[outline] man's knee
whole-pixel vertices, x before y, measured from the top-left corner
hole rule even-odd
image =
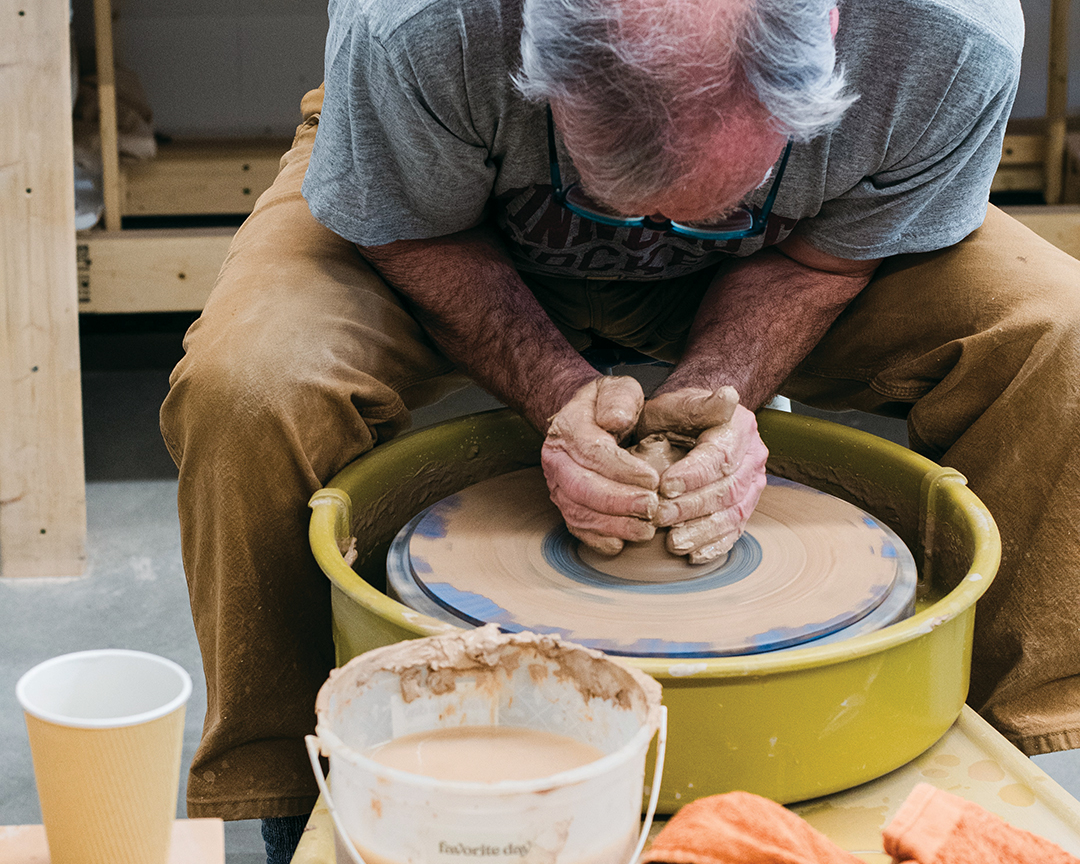
[[[172,374],[169,393],[161,409],[162,433],[173,457],[179,464],[190,443],[205,447],[207,442],[214,439],[253,435],[266,428],[268,418],[273,412],[287,410],[291,383],[260,364],[261,359],[257,344],[252,344],[250,352],[239,351],[225,339],[205,349],[196,338]],[[276,378],[273,387],[266,386]]]
[[[1029,368],[1030,362],[1062,364],[1075,371],[1080,361],[1080,266],[1076,282],[1056,277],[1052,271],[1031,278],[1028,285],[1017,288],[1003,281],[998,292],[988,295],[982,302],[993,310],[1001,304],[999,320],[988,324],[981,334],[988,358],[1015,355],[1014,365],[1018,373],[1021,367]],[[1048,380],[1041,383],[1052,387]]]
[[[203,457],[225,461],[253,451],[271,453],[309,463],[315,471],[330,470],[342,448],[362,452],[373,444],[373,427],[368,423],[405,427],[408,415],[397,393],[369,375],[351,369],[336,360],[314,336],[310,345],[278,343],[227,329],[209,344],[203,346],[198,338],[189,339],[189,350],[172,375],[170,391],[161,410],[161,430],[176,463],[196,448]]]

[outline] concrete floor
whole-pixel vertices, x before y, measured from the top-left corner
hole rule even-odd
[[[157,653],[177,661],[191,673],[195,685],[185,724],[184,773],[197,743],[205,706],[204,683],[180,559],[176,505],[176,472],[157,431],[157,410],[167,391],[168,370],[179,354],[179,332],[175,329],[149,334],[134,332],[131,325],[84,334],[83,384],[88,520],[88,564],[85,576],[73,579],[0,580],[0,825],[38,823],[40,817],[26,732],[14,689],[18,676],[37,663],[57,654],[97,647],[125,647]],[[262,864],[265,858],[257,821],[226,824],[227,864]],[[478,390],[466,390],[416,414],[416,426],[427,425],[447,417],[493,406],[495,401]],[[1080,797],[1080,751],[1038,757],[1037,763],[1075,796]],[[903,423],[859,414],[823,415],[904,443]],[[184,791],[181,787],[177,814],[183,816]],[[647,382],[658,373],[648,369],[641,373]]]

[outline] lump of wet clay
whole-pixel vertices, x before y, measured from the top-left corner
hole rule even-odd
[[[672,434],[656,433],[644,438],[627,451],[645,461],[659,473],[661,473],[688,453],[694,444],[693,439]]]
[[[640,542],[626,542],[621,552],[614,556],[606,556],[582,543],[578,547],[578,555],[584,563],[606,574],[631,581],[652,583],[676,581],[696,578],[703,573],[701,566],[690,562],[689,556],[675,554],[667,548],[668,528],[658,527],[652,540]],[[629,452],[648,462],[659,474],[684,456],[693,447],[694,439],[674,434],[659,433],[650,435],[629,448]],[[707,562],[709,572],[724,563],[727,557],[726,553]]]

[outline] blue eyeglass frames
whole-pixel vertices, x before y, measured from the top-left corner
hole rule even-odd
[[[790,138],[784,151],[774,180],[761,209],[756,217],[744,204],[715,224],[685,225],[666,219],[656,219],[646,216],[624,216],[607,209],[590,198],[576,182],[563,190],[558,162],[552,110],[547,106],[547,130],[551,181],[554,198],[560,205],[585,218],[606,225],[618,227],[631,227],[642,226],[651,230],[666,231],[698,239],[730,240],[754,237],[764,233],[793,145]]]

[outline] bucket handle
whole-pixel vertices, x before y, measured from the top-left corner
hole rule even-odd
[[[661,705],[658,725],[657,744],[649,801],[645,818],[636,847],[629,860],[628,864],[635,864],[644,849],[653,820],[657,806],[661,783],[666,752],[667,734],[667,706]]]
[[[666,751],[667,731],[667,708],[661,704],[658,728],[657,747],[649,802],[644,822],[635,849],[627,864],[635,864],[644,848],[653,820],[657,806]],[[355,864],[366,864],[345,829],[333,803],[320,760],[320,740],[314,735],[306,735],[305,742],[317,784],[338,834]]]
[[[338,835],[346,847],[355,864],[366,864],[363,860],[345,829],[333,803],[319,757],[320,753],[319,739],[314,735],[305,735],[305,742],[311,764],[313,768],[317,785],[330,814]]]

